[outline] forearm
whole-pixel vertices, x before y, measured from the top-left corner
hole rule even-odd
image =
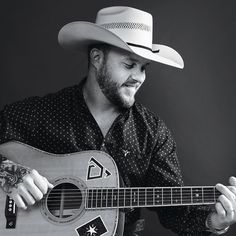
[[[0,185],[4,192],[8,194],[11,194],[13,188],[16,188],[18,184],[22,182],[23,181],[23,177],[31,171],[30,168],[26,167],[11,161],[2,155],[0,153]]]

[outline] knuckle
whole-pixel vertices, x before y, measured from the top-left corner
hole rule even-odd
[[[38,174],[38,171],[36,169],[32,169],[31,172],[31,173],[36,174]]]
[[[224,201],[225,200],[225,196],[224,195],[220,195],[218,199],[220,202]]]
[[[28,176],[24,179],[24,183],[28,185],[32,185],[33,184],[33,180],[31,176],[30,175]]]
[[[21,193],[25,192],[25,188],[23,183],[19,183],[21,184],[18,184],[17,188],[17,192],[20,193]]]
[[[45,194],[46,194],[48,189],[46,188],[48,187],[44,187],[42,190],[42,193]]]
[[[37,178],[37,177],[41,176],[40,175],[37,170],[33,169],[31,172],[32,176]]]

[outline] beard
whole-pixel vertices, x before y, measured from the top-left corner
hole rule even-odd
[[[126,109],[131,107],[134,103],[134,99],[130,100],[125,99],[121,94],[119,91],[122,85],[119,84],[114,81],[112,81],[112,77],[110,72],[109,72],[105,63],[104,61],[103,64],[101,68],[97,71],[97,81],[100,88],[102,92],[109,101],[116,106],[121,109]]]

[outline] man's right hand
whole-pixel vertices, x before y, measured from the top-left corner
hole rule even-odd
[[[15,202],[18,207],[25,209],[27,209],[27,205],[32,205],[37,201],[41,200],[43,197],[43,195],[47,193],[48,189],[50,189],[54,187],[46,178],[41,175],[37,171],[33,169],[29,173],[22,177],[22,182],[18,183],[17,186],[13,187],[10,189],[10,193],[8,194]]]
[[[18,207],[25,209],[27,208],[27,205],[33,205],[37,201],[42,199],[44,194],[46,194],[49,189],[54,187],[47,179],[38,173],[38,171],[14,162],[0,155],[0,185],[4,192],[8,195],[14,200]]]

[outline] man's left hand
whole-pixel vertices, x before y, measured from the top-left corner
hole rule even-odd
[[[215,209],[216,211],[211,214],[211,225],[214,229],[219,230],[223,229],[235,223],[236,223],[236,178],[234,177],[230,177],[229,180],[230,186],[227,187],[221,184],[216,184],[216,188],[221,194],[218,199],[216,204],[215,205]]]

